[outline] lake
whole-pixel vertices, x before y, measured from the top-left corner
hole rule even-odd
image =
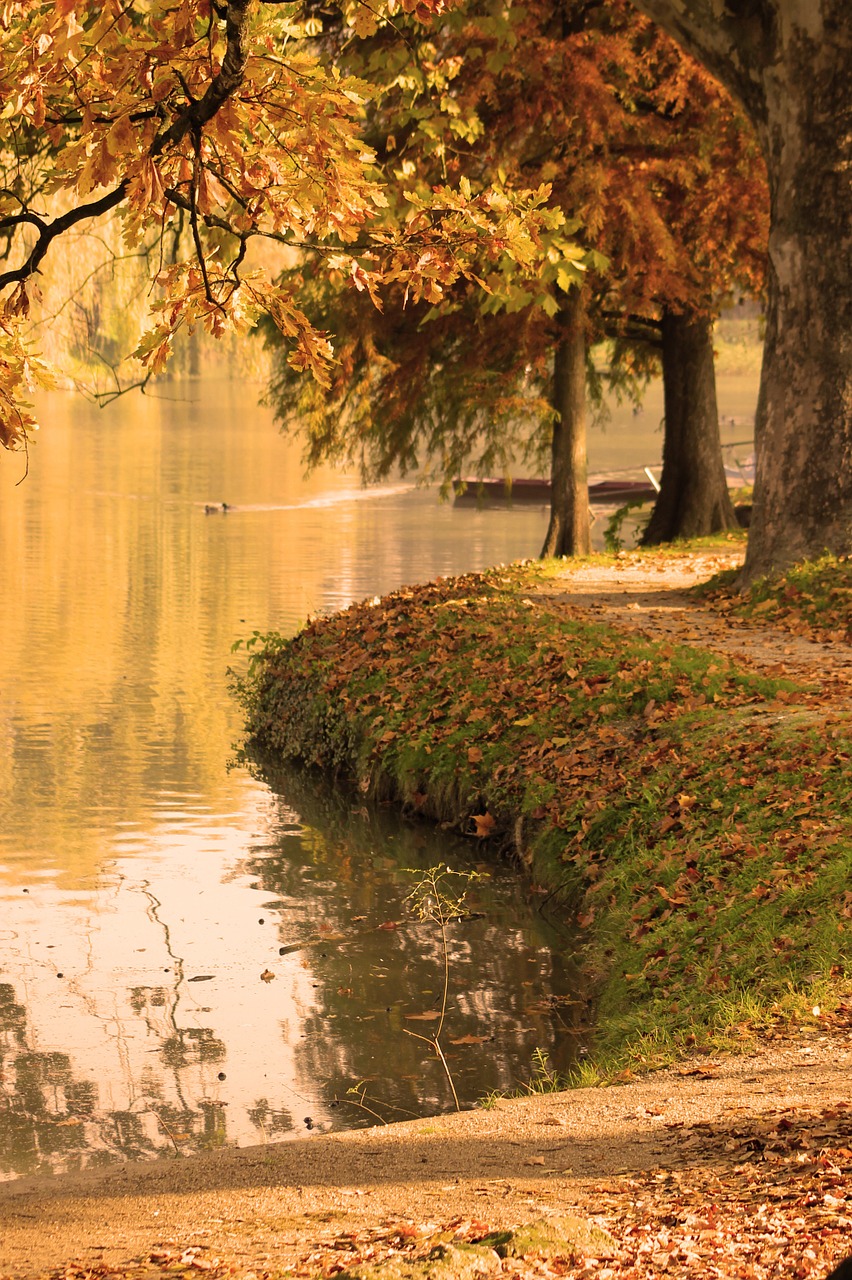
[[[484,865],[478,846],[334,793],[321,780],[280,773],[266,780],[232,764],[241,722],[225,678],[233,643],[258,628],[293,632],[307,617],[401,585],[538,554],[548,518],[541,508],[456,509],[404,481],[363,490],[354,476],[324,468],[305,478],[298,444],[281,436],[250,383],[165,383],[156,395],[125,397],[103,412],[68,392],[40,398],[41,431],[24,482],[22,456],[0,456],[0,606],[4,656],[0,674],[0,1003],[0,1178],[237,1143],[241,1144],[445,1109],[452,1104],[440,1065],[422,1039],[436,1023],[443,959],[435,929],[414,919],[404,902],[420,870],[439,865],[481,871],[450,933],[451,1000],[444,1041],[462,1102],[531,1080],[537,1049],[562,1069],[582,1050],[585,1007],[581,976],[560,958],[570,940],[568,922],[506,866]],[[660,394],[654,388],[641,415],[617,409],[605,432],[592,432],[591,470],[630,467],[659,460]],[[757,386],[746,376],[719,386],[727,440],[748,439]],[[205,514],[205,505],[225,502],[235,509]]]

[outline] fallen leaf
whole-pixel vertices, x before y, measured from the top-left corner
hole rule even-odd
[[[265,969],[260,976],[262,981],[266,983],[271,982],[275,978],[275,974],[271,971],[267,969]]]
[[[477,838],[488,838],[493,832],[495,825],[495,819],[487,810],[484,814],[472,815],[472,820],[475,825],[475,831],[474,833]]]

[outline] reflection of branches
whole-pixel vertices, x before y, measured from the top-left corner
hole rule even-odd
[[[144,881],[141,886],[143,894],[148,900],[149,905],[146,911],[149,919],[162,930],[166,952],[173,963],[176,977],[173,1000],[167,1009],[167,1018],[174,1031],[176,1037],[180,1038],[181,1034],[176,1015],[180,999],[180,988],[184,981],[185,975],[183,959],[175,954],[172,947],[169,925],[159,917],[158,912],[163,905],[155,896],[148,881]],[[182,1105],[188,1111],[188,1106],[183,1096],[178,1067],[174,1066],[173,1073],[175,1088]]]
[[[4,1083],[0,1111],[0,1170],[4,1173],[24,1174],[79,1166],[83,1158],[137,1159],[154,1156],[163,1150],[162,1134],[180,1155],[190,1143],[193,1150],[226,1142],[225,1103],[204,1099],[196,1109],[166,1102],[157,1081],[144,1081],[145,1097],[123,1109],[98,1112],[98,1081],[74,1077],[71,1055],[59,1050],[40,1051],[31,1047],[25,1006],[18,1004],[12,984],[0,983],[0,1079]],[[187,1035],[197,1040],[199,1061],[216,1060],[225,1049],[206,1028]],[[131,994],[131,1007],[139,1014],[145,1009],[144,990],[136,987]],[[166,1006],[166,990],[155,987],[151,1003]],[[157,1131],[142,1122],[149,1115],[156,1120]]]

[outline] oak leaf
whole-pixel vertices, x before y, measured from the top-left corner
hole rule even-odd
[[[471,816],[471,819],[475,825],[474,835],[478,838],[487,838],[492,835],[496,824],[493,816],[487,810],[485,813]]]

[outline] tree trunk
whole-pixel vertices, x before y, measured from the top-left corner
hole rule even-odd
[[[559,331],[554,356],[553,403],[555,413],[551,453],[551,501],[550,520],[541,556],[588,555],[591,549],[587,466],[585,309],[581,289],[575,288],[560,295],[561,309],[557,320]]]
[[[681,537],[703,536],[738,527],[725,476],[719,431],[713,349],[713,328],[711,318],[666,312],[662,320],[662,351],[665,420],[661,488],[642,540],[643,545],[654,545]]]
[[[765,0],[759,5],[730,1],[720,9],[714,0],[635,0],[636,5],[663,25],[737,94],[757,127],[766,157],[771,193],[767,330],[756,429],[756,482],[744,578],[746,582],[826,551],[852,555],[852,127],[852,4],[847,0]]]

